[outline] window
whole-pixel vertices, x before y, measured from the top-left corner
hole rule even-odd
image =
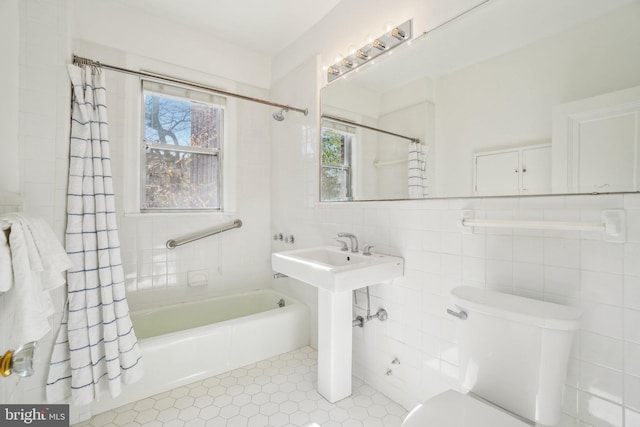
[[[143,81],[143,104],[144,115],[141,166],[142,183],[141,200],[141,211],[190,210],[222,210],[222,153],[225,125],[225,114],[226,98],[216,95],[175,86],[148,81]]]
[[[355,128],[324,120],[322,126],[321,134],[322,142],[321,189],[321,201],[343,201],[352,199],[352,190],[351,186],[352,176],[351,158],[352,150],[352,145],[355,134]]]

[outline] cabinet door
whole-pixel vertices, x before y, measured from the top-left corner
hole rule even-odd
[[[500,195],[514,195],[519,194],[519,155],[518,151],[508,151],[488,154],[482,154],[476,156],[475,190],[475,194],[483,196]]]
[[[551,191],[551,146],[538,147],[525,149],[522,150],[521,176],[522,182],[522,194],[549,194]]]

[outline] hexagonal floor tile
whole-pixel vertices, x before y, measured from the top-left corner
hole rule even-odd
[[[266,426],[361,427],[399,427],[406,413],[402,407],[360,379],[353,378],[353,395],[334,404],[327,401],[317,392],[317,352],[309,346],[301,349],[159,394],[98,415],[81,426],[96,427],[102,426],[187,427],[262,427]]]

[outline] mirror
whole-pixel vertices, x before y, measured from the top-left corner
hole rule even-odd
[[[581,193],[637,192],[640,186],[640,0],[492,0],[333,81],[321,90],[321,201],[388,200],[433,197],[454,197]]]

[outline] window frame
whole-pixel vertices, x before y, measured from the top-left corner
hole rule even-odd
[[[352,156],[354,140],[356,137],[356,128],[346,127],[335,122],[326,119],[322,120],[320,132],[321,146],[324,133],[326,129],[339,134],[343,137],[344,145],[344,163],[340,164],[326,163],[322,162],[323,154],[322,149],[320,155],[320,190],[322,194],[322,183],[323,171],[326,169],[332,169],[344,171],[346,173],[345,186],[346,194],[344,199],[326,200],[320,200],[326,202],[353,201],[353,175],[354,171],[353,164],[353,156]],[[328,122],[332,126],[326,126]]]
[[[183,90],[187,95],[191,93],[198,93],[211,97],[213,93],[174,83],[169,83],[152,79],[140,78],[140,84],[141,114],[138,138],[139,144],[139,157],[138,166],[139,186],[138,209],[141,214],[176,213],[220,213],[225,212],[225,182],[226,178],[225,169],[225,147],[229,136],[227,131],[229,118],[228,98],[220,95],[215,95],[214,98],[224,99],[224,103],[218,103],[205,101],[186,96],[181,96],[163,92],[159,90],[145,88],[145,82],[155,85]],[[179,207],[156,207],[150,208],[145,206],[146,199],[145,180],[147,164],[146,154],[148,146],[160,150],[168,150],[179,153],[203,154],[216,156],[218,160],[217,182],[219,202],[217,207],[199,207],[195,208]],[[205,148],[158,143],[145,140],[146,121],[146,113],[145,98],[147,94],[154,94],[166,98],[195,103],[210,105],[222,110],[222,118],[220,122],[218,148]]]

